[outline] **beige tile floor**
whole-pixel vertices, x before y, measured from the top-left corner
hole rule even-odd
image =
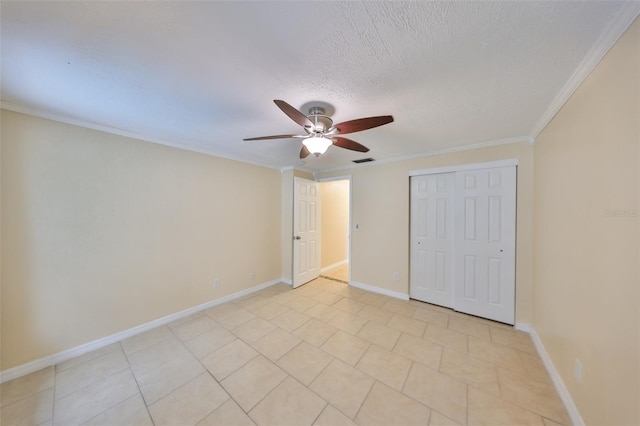
[[[321,273],[321,276],[327,278],[345,283],[348,283],[349,279],[349,264],[347,263],[325,271]]]
[[[216,307],[71,360],[1,385],[1,425],[12,425],[297,425],[436,425],[479,424],[502,425],[531,424],[543,425],[570,424],[569,418],[528,335],[507,326],[416,301],[402,301],[356,289],[335,281],[321,278],[294,290],[282,283],[245,298]]]

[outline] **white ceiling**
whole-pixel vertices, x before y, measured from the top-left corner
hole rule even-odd
[[[249,2],[101,2],[87,1],[51,2],[1,1],[2,106],[6,108],[276,168],[291,166],[311,170],[340,168],[365,155],[384,160],[535,137],[580,82],[638,14],[640,2],[611,1],[371,2],[275,2],[271,1]],[[394,115],[395,123],[347,136],[371,148],[367,155],[333,147],[324,155],[299,164],[300,139],[243,142],[246,137],[300,132],[300,127],[278,109],[272,99],[283,99],[298,109],[312,101],[328,102],[335,108],[334,123],[372,115]]]

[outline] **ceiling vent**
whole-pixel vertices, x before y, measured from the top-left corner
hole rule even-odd
[[[376,160],[370,157],[369,158],[365,158],[356,160],[353,160],[353,163],[359,164],[362,163],[372,162]]]

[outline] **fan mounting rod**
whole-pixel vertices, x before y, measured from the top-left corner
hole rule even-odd
[[[313,126],[308,125],[304,126],[308,133],[325,133],[332,127],[333,123],[332,119],[325,114],[325,108],[318,106],[314,106],[309,108],[309,113],[308,118],[313,124]]]

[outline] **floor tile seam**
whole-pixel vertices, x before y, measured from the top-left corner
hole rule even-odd
[[[143,393],[142,393],[138,379],[135,374],[134,374],[129,361],[127,354],[125,352],[125,359],[126,357],[128,364],[129,362],[129,369],[132,376],[136,384],[137,390],[138,388],[138,393],[140,396],[144,405],[148,415],[152,422],[153,424],[154,422],[149,409],[149,405],[148,405]]]
[[[533,382],[555,389],[554,383],[550,380],[542,380],[532,375],[527,371],[525,370],[526,377],[522,377],[523,375],[521,374],[516,370],[505,367],[498,365],[496,365],[497,372],[499,368],[501,368],[509,372],[516,374],[523,378],[526,378],[528,382]]]
[[[504,367],[502,363],[497,363],[487,359],[468,352],[467,355],[475,360],[484,361],[482,362],[488,363],[492,365],[497,369],[498,368],[503,368],[509,371],[515,371],[515,370],[508,368]]]
[[[177,335],[173,329],[170,329],[179,342],[186,346],[185,344],[186,342],[202,335],[214,329],[216,327],[213,327],[196,334],[184,339]]]
[[[264,356],[258,351],[251,347],[251,348],[256,354],[232,371],[227,374],[219,380],[214,377],[214,379],[220,383],[227,378],[240,369],[259,356]],[[213,376],[213,374],[204,364],[203,365],[201,360],[198,360],[207,372]],[[232,344],[235,340],[233,341],[228,344]],[[246,344],[247,343],[243,341],[243,343],[245,343]],[[240,340],[241,339],[236,339],[236,340]]]
[[[234,399],[227,390],[222,385],[209,371],[205,369],[205,372],[197,376],[193,379],[182,386],[184,386],[204,374],[208,374],[216,383],[227,395],[228,398],[221,402],[218,406],[214,408],[201,418],[194,423],[194,425],[197,425],[203,420],[231,399],[232,400]],[[170,393],[164,397],[153,403],[157,403],[163,399],[179,389],[180,388],[176,388]],[[147,411],[152,422],[155,426],[155,422],[152,417],[147,406]],[[238,406],[242,410],[239,404],[234,400]]]
[[[509,404],[529,412],[535,415],[548,418],[548,417],[531,409],[531,408],[525,406],[512,400],[507,399],[503,396],[504,394],[503,385],[502,381],[498,375],[498,382],[499,390],[500,394],[498,398],[503,401]],[[478,389],[479,391],[490,394],[484,390]],[[559,420],[549,419],[560,423],[562,422]],[[560,405],[564,408],[563,404]]]
[[[540,381],[532,378],[526,377],[521,378],[526,379],[527,383],[525,384],[518,384],[519,389],[525,388],[523,389],[529,390],[533,392],[537,392],[535,390],[531,390],[528,383],[533,382],[534,385],[539,384],[537,385],[542,385],[550,389],[554,394],[554,395],[558,396],[558,400],[561,401],[553,383],[549,382],[550,383]],[[503,381],[498,371],[500,367],[496,367],[497,378],[500,383]]]
[[[55,372],[54,375],[54,380],[53,384],[49,387],[44,388],[40,390],[24,395],[17,399],[9,403],[5,404],[4,405],[0,403],[0,410],[6,409],[6,407],[8,407],[19,402],[51,389],[53,389],[54,393],[54,403],[55,401]]]
[[[465,424],[468,425],[469,425],[469,410],[470,412],[469,405],[469,385],[467,384],[465,391],[466,402],[465,411]]]
[[[154,346],[163,342],[166,340],[169,340],[175,337],[175,336],[172,332],[170,336],[168,336],[164,337],[157,341],[155,341],[136,350],[132,352],[128,353],[127,354],[127,350],[124,349],[124,346],[122,346],[122,351],[127,358],[130,356],[142,351],[148,349],[152,346]],[[165,325],[161,325],[159,326],[154,328],[147,331],[148,332],[155,330],[157,330],[161,328],[165,327],[169,328]],[[121,343],[125,340],[121,341],[119,342]],[[135,337],[137,336],[132,336]],[[129,339],[124,339],[127,340]]]
[[[563,424],[563,420],[556,418],[550,417],[546,414],[541,413],[537,408],[527,406],[524,404],[513,400],[507,399],[501,396],[500,399],[506,402],[523,410],[533,414],[542,418],[544,417],[557,423]],[[559,403],[566,414],[566,409],[563,403],[561,402]],[[569,418],[568,413],[566,418]]]
[[[0,414],[5,411],[10,407],[23,401],[29,398],[35,397],[40,394],[47,391],[52,390],[52,403],[51,414],[50,418],[45,420],[46,421],[39,423],[41,424],[50,419],[53,424],[53,420],[55,405],[55,384],[54,386],[46,388],[36,392],[33,392],[18,399],[10,403],[0,406]]]
[[[97,413],[89,419],[84,420],[81,424],[85,423],[97,416],[101,415],[115,407],[121,403],[137,395],[133,395],[128,398],[121,400],[117,402],[105,409]],[[146,407],[146,403],[138,385],[137,381],[130,368],[129,367],[129,372],[136,382],[136,386],[138,390],[138,394],[142,397]],[[85,389],[91,385],[95,385],[101,382],[105,382],[114,375],[112,375],[101,380],[95,382],[88,386],[84,387],[79,390]],[[56,426],[55,419],[55,407],[57,402],[54,398],[54,411],[52,414],[52,425]],[[70,396],[72,394],[68,394],[60,398],[60,401]],[[126,370],[123,370],[115,374],[119,374]],[[76,393],[76,391],[72,393]]]
[[[199,374],[195,377],[182,385],[176,388],[170,392],[166,395],[156,401],[150,405],[154,405],[166,398],[185,386],[196,380],[204,374],[208,374],[216,383],[226,394],[228,398],[223,401],[218,405],[197,421],[193,424],[198,425],[202,420],[208,416],[220,407],[230,399],[232,399],[232,397],[229,393],[215,377],[205,368],[205,371]],[[145,400],[145,406],[147,407],[147,411],[152,422],[155,426],[155,422],[149,410],[149,406],[147,405]]]
[[[413,401],[426,407],[430,409],[430,411],[437,411],[432,407],[424,402],[417,399],[411,395],[405,392],[406,385],[411,375],[411,370],[413,369],[415,361],[411,360],[412,364],[408,371],[407,376],[401,390],[399,391],[398,392]],[[423,364],[419,363],[418,364],[425,366]]]
[[[188,347],[182,342],[179,343],[183,346],[185,352],[172,357],[164,361],[158,365],[154,368],[143,370],[137,373],[137,374],[144,375],[157,371],[164,367],[168,364],[183,356],[190,355],[196,360],[200,363],[200,359],[192,353]],[[129,369],[130,369],[133,375],[137,380],[137,375],[128,359],[127,357],[127,361],[129,365]]]
[[[71,370],[84,366],[86,367],[88,363],[97,361],[102,358],[109,356],[118,351],[114,350],[106,353],[84,361],[78,364],[65,369],[58,372],[57,368],[56,368],[58,364],[53,366],[54,368],[54,377],[57,381],[58,375]],[[123,350],[121,350],[122,354],[126,356]],[[121,342],[116,342],[119,343]]]
[[[308,386],[301,382],[295,377],[280,367],[278,366],[280,368],[284,371],[287,376],[277,385],[261,399],[267,398],[266,397],[288,378],[290,378],[294,380],[306,389],[315,395],[323,401],[325,405],[318,415],[311,424],[313,424],[324,410],[326,406],[331,404],[327,400],[312,389]],[[252,409],[253,410],[262,400],[256,404]],[[331,362],[326,364],[328,366]],[[318,375],[322,374],[320,372]],[[311,381],[315,380],[315,378]]]
[[[174,329],[198,319],[206,315],[204,312],[204,308],[198,311],[197,311],[190,314],[186,317],[180,318],[166,324],[169,329],[174,330]]]
[[[443,349],[447,349],[463,354],[468,355],[468,347],[467,349],[465,344],[465,352],[461,351],[454,347],[452,347],[448,345],[431,338],[423,336],[421,339],[429,343],[437,345],[442,347],[443,351],[445,350]]]
[[[409,334],[415,337],[422,338],[423,338],[426,330],[426,325],[425,328],[421,334],[420,336],[415,336],[417,335],[408,332],[404,330],[393,326],[388,325],[386,326],[392,329],[393,329],[402,333]]]
[[[141,397],[146,410],[149,417],[151,420],[151,416],[150,414],[147,406],[141,394],[140,395],[136,394],[129,397],[104,410],[96,414],[90,418],[82,422],[81,425],[87,424],[89,422],[97,417],[102,415],[108,411],[127,401],[128,401],[138,396],[140,396]]]
[[[58,366],[65,362],[54,365],[54,376],[56,376],[60,371],[60,373],[87,363],[88,362],[93,361],[102,357],[110,354],[117,351],[119,349],[113,349],[101,355],[99,355],[81,362],[81,363],[74,365],[58,371]],[[116,343],[121,350],[124,354],[124,349],[122,348],[121,341],[118,341],[105,347],[115,346]],[[94,351],[92,351],[82,355],[80,355],[69,360],[67,362],[90,353],[103,349],[105,348],[101,348]]]
[[[318,420],[324,411],[330,404],[329,402],[322,398],[322,402],[323,400],[325,403],[325,405],[323,407],[310,424],[310,425],[314,425]]]
[[[410,364],[406,374],[402,385],[399,392],[404,394],[404,392],[403,392],[405,388],[410,375],[414,365],[414,361],[408,358],[407,358],[410,362]]]
[[[75,393],[83,390],[91,386],[104,381],[110,378],[127,370],[132,371],[127,359],[127,364],[126,366],[99,379],[90,382],[78,388],[74,388],[74,390],[61,396],[58,398],[55,394],[57,393],[54,387],[54,403],[59,400],[61,400]],[[94,374],[91,374],[92,379]]]
[[[245,413],[253,420],[253,417],[251,417],[250,412],[255,408],[269,395],[289,377],[291,376],[290,374],[279,366],[273,363],[276,367],[286,375],[270,390],[255,403],[246,411],[241,406],[237,400],[236,402]],[[223,389],[233,398],[230,393],[226,388]],[[264,358],[270,362],[267,358]]]
[[[368,390],[365,396],[362,400],[358,409],[355,414],[351,419],[355,422],[355,420],[358,416],[363,407],[365,402],[371,393],[371,392],[377,381],[377,379],[372,377],[373,381]]]

